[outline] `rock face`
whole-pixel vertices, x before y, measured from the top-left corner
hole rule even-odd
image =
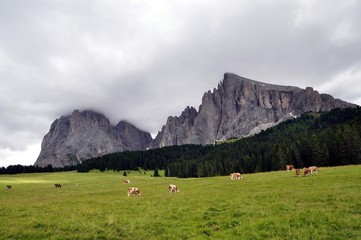
[[[118,123],[115,127],[111,125],[109,121],[104,115],[90,111],[86,111],[80,112],[76,110],[69,116],[63,116],[53,122],[48,134],[46,134],[43,140],[39,156],[34,165],[43,166],[50,164],[54,167],[62,167],[68,165],[73,165],[78,163],[85,159],[98,156],[109,153],[130,150],[143,150],[149,145],[152,140],[151,135],[138,129],[129,123],[122,121]]]
[[[152,147],[157,147],[175,145],[180,145],[188,143],[184,141],[189,138],[191,133],[192,128],[197,115],[197,110],[192,107],[187,107],[182,113],[180,117],[168,117],[166,124],[158,134],[152,143]]]
[[[145,150],[150,144],[153,139],[152,138],[150,134],[150,133],[142,131],[137,128],[133,125],[125,121],[120,121],[116,126],[115,128],[116,136],[117,141],[120,142],[125,145],[128,149],[129,150]]]
[[[197,112],[194,108],[187,107],[183,112],[180,117],[169,117],[166,123],[153,142],[151,147],[159,147],[180,144],[214,144],[216,141],[247,136],[258,132],[269,127],[273,126],[282,121],[289,118],[294,117],[306,112],[328,111],[334,108],[342,108],[356,105],[336,99],[329,95],[321,94],[309,87],[302,89],[297,87],[273,85],[260,82],[244,78],[230,73],[226,73],[223,80],[213,92],[209,91],[205,93],[202,99],[202,103]]]

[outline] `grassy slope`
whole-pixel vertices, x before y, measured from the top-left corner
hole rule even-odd
[[[243,175],[244,179],[240,181],[232,181],[227,177],[218,177],[198,179],[152,178],[149,173],[145,175],[133,173],[123,178],[122,173],[106,172],[77,173],[73,172],[45,174],[0,175],[0,239],[215,239],[301,239],[357,239],[361,234],[361,166],[347,166],[334,168],[322,168],[320,174],[309,177],[295,177],[293,172],[284,171]],[[122,185],[121,180],[126,178],[133,180],[131,186],[138,186],[142,191],[143,197],[127,197],[126,190],[130,185]],[[180,193],[170,194],[166,188],[171,182],[182,188]],[[63,187],[59,189],[52,188],[53,183],[61,183]],[[6,184],[14,185],[12,190],[6,190]]]

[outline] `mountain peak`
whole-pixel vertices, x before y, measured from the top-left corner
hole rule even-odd
[[[289,117],[291,113],[294,115],[299,115],[305,112],[314,111],[326,111],[336,108],[350,107],[355,105],[336,99],[329,95],[320,94],[311,87],[304,89],[293,86],[285,86],[266,83],[257,81],[242,77],[232,73],[225,73],[223,79],[213,91],[207,91],[203,96],[202,103],[196,116],[192,120],[192,124],[187,126],[187,130],[182,124],[174,125],[166,124],[158,135],[157,140],[158,146],[173,145],[179,143],[184,144],[188,143],[205,144],[211,144],[218,140],[247,136],[258,132],[264,129],[275,125]],[[168,139],[177,139],[171,141]]]
[[[248,78],[242,77],[232,73],[225,73],[224,76],[223,83],[225,83],[227,85],[233,84],[233,86],[238,83],[241,82],[245,84],[253,85],[267,90],[275,90],[280,91],[284,90],[289,91],[299,91],[302,89],[301,88],[294,86],[286,86],[274,84],[267,83],[250,79]]]
[[[90,110],[80,111],[75,109],[70,115],[61,117],[53,122],[49,132],[44,137],[42,144],[41,151],[34,165],[43,166],[50,164],[54,167],[62,167],[66,165],[73,165],[78,163],[85,159],[98,156],[109,153],[128,150],[142,150],[149,146],[152,139],[149,133],[141,131],[131,124],[121,121],[116,127],[112,126],[107,118],[103,114]]]

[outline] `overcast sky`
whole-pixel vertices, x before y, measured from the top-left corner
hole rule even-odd
[[[32,165],[39,154],[43,136],[48,132],[52,122],[61,116],[70,114],[74,109],[93,109],[106,115],[114,125],[121,120],[127,120],[138,127],[155,135],[165,123],[168,116],[179,116],[186,106],[199,107],[203,93],[212,89],[221,81],[225,72],[231,72],[241,76],[268,83],[297,86],[303,88],[310,86],[321,93],[328,93],[338,98],[361,105],[361,0],[330,0],[326,1],[308,0],[213,0],[143,1],[131,0],[0,0],[0,167],[15,164]]]

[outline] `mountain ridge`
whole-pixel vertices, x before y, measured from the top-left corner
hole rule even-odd
[[[315,112],[322,111],[328,111],[334,108],[342,108],[356,105],[334,98],[330,95],[326,94],[320,94],[311,87],[304,89],[292,86],[284,86],[265,83],[241,77],[231,73],[225,73],[224,78],[212,92],[210,90],[204,93],[202,101],[196,116],[190,121],[194,123],[188,131],[184,126],[175,122],[170,123],[168,118],[167,123],[162,127],[162,131],[157,135],[155,144],[153,143],[152,147],[159,147],[177,144],[211,144],[217,141],[238,137],[244,137],[258,132],[270,126],[274,126],[281,121],[293,116],[298,116],[303,113],[311,111]],[[183,137],[185,132],[187,132],[186,137]],[[183,133],[178,136],[177,133]]]
[[[154,140],[148,132],[140,130],[129,122],[121,121],[114,127],[104,115],[88,110],[81,112],[77,109],[69,116],[63,116],[53,122],[48,133],[44,136],[40,154],[34,165],[43,166],[51,164],[55,167],[59,167],[76,164],[85,159],[119,151],[145,150],[149,148],[157,148],[165,146],[188,144],[211,144],[225,139],[249,136],[285,120],[300,115],[305,112],[329,111],[334,108],[343,108],[357,105],[333,98],[330,94],[320,94],[311,87],[303,89],[295,86],[285,86],[265,83],[238,76],[232,73],[225,73],[223,79],[213,91],[204,92],[198,111],[193,107],[187,106],[179,116],[169,116]]]

